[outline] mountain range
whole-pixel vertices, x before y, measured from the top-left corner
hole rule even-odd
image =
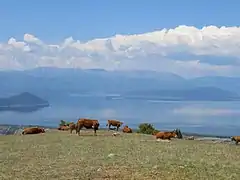
[[[218,76],[214,77],[202,77],[191,79],[185,79],[182,77],[172,73],[149,71],[108,71],[101,69],[85,69],[61,68],[44,67],[21,71],[0,71],[0,80],[1,84],[0,93],[2,97],[10,96],[18,93],[27,92],[37,95],[45,99],[49,99],[63,95],[72,94],[119,94],[128,97],[152,97],[167,100],[177,99],[184,100],[239,100],[238,96],[240,87],[240,78],[234,77],[222,77]]]

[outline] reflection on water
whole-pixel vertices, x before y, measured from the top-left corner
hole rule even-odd
[[[0,123],[23,124],[39,124],[49,126],[57,126],[60,119],[65,119],[71,121],[76,121],[78,118],[83,117],[95,118],[99,119],[101,126],[105,128],[106,120],[109,119],[118,119],[123,121],[134,128],[141,122],[148,122],[154,124],[156,128],[164,130],[165,129],[170,129],[179,128],[183,131],[188,132],[192,132],[214,134],[233,135],[238,134],[240,127],[239,117],[240,118],[239,102],[170,102],[158,101],[136,100],[117,99],[113,100],[106,99],[104,96],[97,96],[93,97],[89,96],[71,96],[69,97],[62,97],[56,101],[50,101],[51,106],[34,112],[25,113],[11,112],[0,112]]]

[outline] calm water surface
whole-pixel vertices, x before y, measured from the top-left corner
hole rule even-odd
[[[75,121],[81,117],[86,117],[99,119],[100,123],[100,127],[106,127],[106,119],[118,119],[123,121],[130,126],[134,128],[140,123],[145,122],[152,123],[157,129],[168,130],[176,128],[180,128],[182,131],[189,132],[204,133],[218,135],[235,135],[240,133],[240,102],[172,102],[148,100],[129,100],[118,98],[112,100],[108,100],[102,96],[75,96],[62,97],[54,98],[49,100],[51,106],[31,113],[7,112],[0,112],[0,123],[17,124],[35,124],[51,126],[57,126],[60,120],[63,119],[70,121]]]

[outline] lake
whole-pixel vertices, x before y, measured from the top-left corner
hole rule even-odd
[[[240,102],[205,102],[201,101],[195,102],[185,102],[181,101],[177,102],[165,101],[143,100],[131,100],[118,98],[112,99],[108,99],[104,96],[90,96],[71,95],[67,96],[54,97],[49,100],[50,107],[41,109],[40,110],[28,113],[12,112],[0,112],[0,124],[22,124],[20,125],[35,124],[49,126],[58,126],[59,121],[62,119],[76,122],[77,118],[84,117],[99,119],[101,127],[105,128],[107,119],[119,119],[131,127],[136,128],[139,123],[147,122],[152,124],[157,128],[161,130],[171,130],[176,128],[180,128],[182,132],[200,133],[216,135],[227,135],[225,136],[239,135],[240,129]]]

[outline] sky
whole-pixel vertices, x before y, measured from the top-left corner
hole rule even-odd
[[[164,1],[160,0],[143,1],[131,0],[117,0],[113,1],[107,0],[98,1],[88,0],[75,0],[61,1],[51,0],[31,1],[1,0],[0,7],[0,69],[4,70],[13,69],[27,69],[42,66],[52,66],[62,68],[102,68],[108,70],[125,69],[132,70],[139,69],[172,72],[185,77],[194,76],[219,75],[224,76],[240,76],[240,18],[240,0],[209,1],[205,0],[197,1],[183,0],[179,1],[173,0]]]

